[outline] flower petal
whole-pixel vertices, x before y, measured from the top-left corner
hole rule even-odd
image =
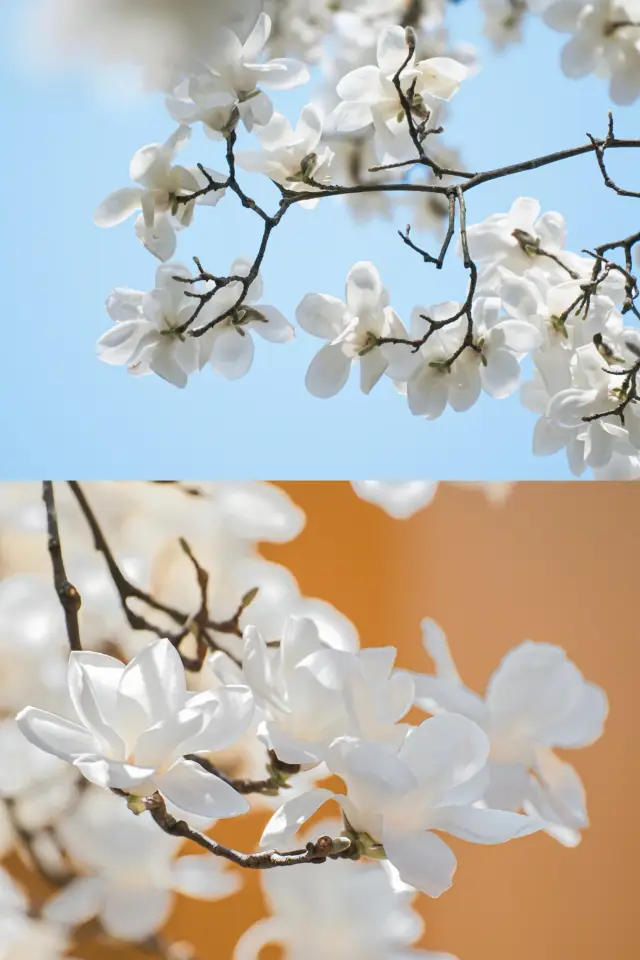
[[[235,817],[248,811],[250,806],[246,799],[223,780],[204,770],[200,765],[193,761],[180,760],[167,771],[156,778],[159,790],[177,807],[200,816],[215,818]]]
[[[346,305],[339,299],[330,295],[311,293],[305,296],[296,309],[296,319],[300,327],[311,335],[328,340],[332,340],[341,333],[346,325]]]
[[[344,386],[348,379],[351,367],[351,359],[343,351],[340,345],[328,344],[319,351],[311,362],[306,374],[305,383],[307,390],[314,396],[325,399],[336,395]]]
[[[431,803],[440,802],[450,790],[470,780],[485,766],[489,755],[489,742],[485,733],[477,724],[463,716],[452,714],[438,714],[412,729],[400,750],[399,757],[411,770],[417,779],[429,792]]]
[[[151,885],[137,888],[127,885],[118,885],[114,883],[108,890],[100,917],[103,927],[108,935],[126,941],[138,941],[148,939],[165,921],[171,908],[172,896],[169,890]]]
[[[124,221],[141,207],[143,191],[138,188],[123,188],[112,193],[99,205],[94,214],[94,223],[100,227],[112,227]]]
[[[25,737],[33,744],[46,752],[68,762],[73,762],[76,757],[95,751],[95,743],[92,734],[82,726],[38,708],[26,707],[16,717],[17,725]]]
[[[288,843],[293,837],[299,828],[326,802],[334,797],[334,792],[324,788],[314,788],[284,803],[271,818],[264,829],[259,845],[264,848],[276,847]]]
[[[187,855],[181,857],[173,863],[171,869],[173,890],[189,897],[214,900],[233,894],[241,887],[241,882],[237,873],[231,870],[223,869],[223,865],[210,856],[196,855]]]
[[[397,869],[402,880],[432,897],[438,897],[450,887],[457,864],[455,855],[444,841],[433,833],[426,832],[419,834],[413,834],[404,836],[395,834],[388,836],[383,833],[383,845],[388,859]]]
[[[497,844],[544,829],[544,822],[539,819],[508,811],[469,806],[440,807],[433,812],[430,825],[435,829],[447,832],[470,842],[485,844]]]

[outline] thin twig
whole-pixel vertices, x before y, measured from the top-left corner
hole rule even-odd
[[[43,481],[42,488],[42,495],[46,508],[48,536],[48,548],[53,569],[54,585],[57,595],[64,612],[68,640],[71,651],[78,651],[82,650],[80,635],[78,614],[81,606],[81,597],[76,587],[69,581],[67,576],[61,547],[58,520],[53,485],[53,481]]]

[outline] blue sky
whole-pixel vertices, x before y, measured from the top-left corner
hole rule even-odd
[[[516,395],[505,401],[484,399],[465,415],[449,412],[433,424],[412,416],[386,377],[367,398],[359,393],[356,375],[338,398],[322,401],[307,395],[303,374],[321,342],[300,331],[293,345],[282,347],[259,342],[253,369],[245,379],[229,384],[205,370],[182,392],[154,377],[134,378],[95,359],[94,342],[110,323],[102,304],[113,286],[151,288],[157,263],[135,239],[131,222],[109,231],[94,228],[91,212],[110,190],[128,184],[128,159],[141,144],[165,139],[174,127],[158,98],[126,105],[108,104],[81,75],[40,79],[24,75],[8,53],[9,21],[19,0],[6,0],[0,13],[4,45],[0,67],[0,95],[5,141],[0,162],[4,192],[3,209],[4,315],[2,319],[3,372],[0,380],[2,477],[156,478],[379,479],[422,477],[464,479],[569,479],[564,457],[534,458],[530,451],[534,417],[522,408]],[[585,132],[604,134],[609,106],[605,84],[592,77],[572,82],[561,75],[557,55],[564,39],[535,21],[528,24],[525,42],[496,57],[480,36],[480,17],[474,0],[467,0],[451,9],[452,34],[477,44],[484,68],[457,95],[445,136],[448,143],[460,146],[468,169],[488,168],[585,142]],[[312,290],[342,296],[346,272],[355,261],[370,259],[379,267],[395,306],[406,320],[413,304],[460,298],[465,286],[459,266],[436,273],[403,246],[390,223],[355,224],[339,200],[328,199],[314,211],[293,210],[275,234],[264,268],[265,302],[275,304],[291,318],[302,295]],[[621,199],[603,187],[592,155],[480,187],[468,195],[469,223],[508,208],[517,195],[536,196],[545,209],[559,209],[568,221],[570,247],[577,250],[637,230],[632,201]],[[234,257],[255,250],[258,224],[231,200],[212,210],[197,210],[195,226],[182,234],[177,258],[186,262],[196,253],[213,272],[224,273]],[[619,150],[609,166],[618,179],[637,189],[637,157]],[[618,136],[637,136],[638,106],[615,109]],[[217,165],[211,143],[197,136],[185,159]],[[297,108],[304,99],[298,94],[289,101]],[[407,212],[399,211],[398,226],[404,225]]]

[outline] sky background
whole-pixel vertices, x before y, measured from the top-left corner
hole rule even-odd
[[[182,392],[156,377],[134,378],[95,359],[95,341],[111,322],[103,309],[106,296],[115,285],[151,289],[157,263],[134,237],[132,220],[112,230],[99,230],[92,223],[93,209],[112,190],[128,184],[129,157],[143,144],[163,140],[175,129],[159,97],[129,102],[105,95],[81,73],[44,78],[28,75],[12,49],[12,20],[20,0],[5,0],[0,11],[0,107],[5,135],[0,167],[4,187],[2,245],[4,304],[2,327],[3,370],[0,382],[0,470],[3,478],[133,478],[396,479],[422,477],[465,480],[570,479],[564,455],[533,458],[530,442],[535,419],[514,396],[501,402],[485,397],[467,414],[448,412],[434,423],[413,417],[386,377],[367,398],[360,393],[355,369],[347,387],[333,400],[313,399],[304,388],[305,369],[322,342],[299,330],[293,345],[270,345],[257,338],[254,366],[245,379],[227,383],[205,368]],[[531,19],[523,42],[496,56],[481,36],[481,17],[474,0],[466,0],[450,10],[451,34],[476,44],[483,69],[456,96],[445,136],[446,143],[460,147],[467,169],[488,169],[585,142],[585,131],[603,136],[610,107],[605,84],[593,77],[571,82],[560,73],[559,50],[565,38]],[[378,266],[396,309],[407,322],[413,305],[464,298],[465,282],[458,263],[440,272],[425,266],[397,238],[394,227],[406,224],[407,212],[400,207],[396,224],[377,221],[356,225],[340,199],[326,199],[314,210],[293,209],[275,233],[263,269],[266,302],[276,305],[292,320],[297,303],[310,290],[343,296],[345,275],[356,260],[371,260]],[[478,187],[467,196],[468,223],[475,223],[494,212],[505,211],[518,195],[537,196],[544,209],[559,209],[567,220],[571,250],[622,237],[638,227],[632,202],[605,190],[592,155]],[[176,259],[188,263],[195,253],[212,272],[225,273],[236,255],[252,255],[258,238],[256,218],[230,199],[213,210],[196,209],[195,225],[181,235]],[[637,154],[618,150],[608,163],[617,180],[637,190]],[[180,161],[216,166],[216,148],[199,133]],[[638,136],[639,107],[614,108],[618,136]],[[287,100],[295,111],[307,98],[298,90]],[[433,235],[414,235],[431,249],[438,247]]]

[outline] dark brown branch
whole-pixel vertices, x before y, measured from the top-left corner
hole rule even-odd
[[[257,794],[272,796],[278,795],[281,789],[289,789],[288,779],[300,771],[300,765],[286,764],[278,759],[274,751],[269,751],[268,777],[260,780],[254,780],[229,777],[206,758],[200,755],[194,754],[185,755],[185,759],[198,763],[202,768],[223,780],[239,793],[244,795]]]
[[[212,651],[222,650],[239,666],[240,661],[216,642],[212,633],[241,637],[242,633],[239,622],[241,616],[257,594],[257,589],[250,590],[242,599],[234,615],[226,621],[215,621],[210,619],[205,597],[202,592],[204,584],[208,582],[208,574],[198,563],[186,541],[181,541],[181,547],[194,565],[201,594],[200,608],[196,614],[190,615],[160,601],[128,580],[122,572],[115,558],[99,522],[83,490],[77,481],[67,481],[93,535],[95,549],[103,555],[120,600],[121,607],[131,629],[151,632],[159,638],[168,638],[177,649],[195,625],[198,650],[195,660],[181,654],[185,668],[193,671],[201,668],[207,648]],[[131,609],[128,603],[132,600],[136,600],[169,617],[180,628],[173,632]]]
[[[163,831],[173,836],[178,836],[191,841],[214,855],[225,859],[245,869],[268,869],[279,867],[293,866],[305,863],[323,863],[328,859],[352,859],[358,855],[357,843],[352,839],[344,837],[334,839],[325,836],[307,844],[305,848],[284,853],[273,850],[250,854],[237,851],[227,847],[189,826],[185,821],[179,820],[168,813],[165,803],[160,794],[156,793],[152,796],[140,799],[140,805],[149,812],[154,820]]]
[[[78,651],[82,649],[80,635],[78,614],[81,606],[81,597],[77,589],[67,578],[61,546],[57,513],[53,485],[53,481],[43,481],[42,494],[46,509],[48,536],[48,548],[52,564],[55,590],[64,612],[68,640],[71,651]]]

